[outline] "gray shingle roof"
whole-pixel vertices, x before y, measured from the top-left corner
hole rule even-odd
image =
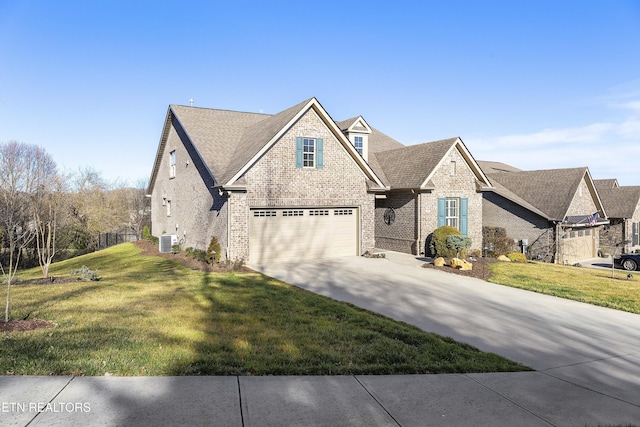
[[[598,192],[609,218],[627,219],[632,217],[640,201],[640,186],[626,186],[605,188],[598,186],[597,188]],[[599,185],[603,184],[601,181]]]
[[[476,161],[481,168],[486,174],[496,173],[511,172],[518,172],[522,171],[522,170],[510,165],[501,162],[485,161]]]
[[[585,167],[580,168],[526,171],[503,173],[491,173],[487,175],[495,187],[499,185],[545,214],[549,220],[563,220],[577,191],[578,187],[589,170]]]
[[[398,148],[386,151],[374,152],[369,155],[371,161],[373,156],[384,173],[386,180],[385,184],[390,185],[392,189],[415,189],[421,186],[446,154],[458,140],[458,138],[452,138],[448,139]]]
[[[617,179],[613,178],[614,179],[604,179],[594,180],[594,183],[599,192],[602,189],[609,189],[617,187],[619,187]]]
[[[275,115],[229,111],[225,110],[209,109],[172,105],[171,109],[196,147],[218,183],[225,183],[230,179],[257,154],[260,149],[272,138],[306,105],[310,102],[311,98]]]
[[[368,136],[369,146],[369,153],[376,153],[405,147],[404,145],[396,140],[376,129],[372,127],[372,133]]]
[[[198,150],[217,182],[222,182],[222,179],[246,128],[264,120],[271,116],[264,114],[250,113],[172,105],[170,109],[182,125],[185,131]]]

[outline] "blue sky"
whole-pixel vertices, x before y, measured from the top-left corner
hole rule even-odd
[[[640,1],[628,1],[362,1],[282,2],[250,1],[59,1],[0,0],[0,141],[16,140],[45,147],[64,172],[91,166],[109,180],[119,179],[132,183],[149,177],[168,104],[186,104],[193,98],[196,106],[255,112],[276,113],[315,95],[336,121],[361,115],[373,126],[407,145],[459,135],[477,160],[503,161],[526,170],[588,166],[594,178],[618,178],[622,185],[640,185],[637,163],[640,153]]]

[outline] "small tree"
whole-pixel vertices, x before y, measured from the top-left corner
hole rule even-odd
[[[33,207],[33,222],[36,234],[35,238],[38,261],[44,278],[49,278],[49,268],[57,252],[56,247],[57,232],[61,215],[58,213],[63,209],[64,199],[62,189],[62,181],[57,176],[51,178],[51,189],[48,191],[42,187],[38,190],[38,199]]]
[[[207,250],[206,256],[207,258],[207,262],[212,264],[214,263],[218,263],[220,259],[221,255],[221,247],[215,235],[211,240]]]
[[[5,144],[0,144],[0,223],[5,241],[8,246],[8,256],[0,260],[0,269],[7,285],[5,313],[5,322],[8,322],[11,296],[11,285],[16,274],[23,252],[35,237],[37,227],[33,218],[33,207],[37,205],[39,194],[46,188],[56,173],[56,167],[55,163],[45,150],[37,146],[12,141]]]
[[[464,258],[466,255],[466,251],[471,247],[472,241],[469,237],[461,235],[449,235],[446,239],[446,244],[448,249],[456,252],[456,257],[460,258],[460,253],[463,253],[462,257]]]

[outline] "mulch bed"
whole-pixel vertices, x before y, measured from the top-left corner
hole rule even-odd
[[[491,277],[491,272],[488,266],[494,263],[501,262],[496,259],[492,258],[478,258],[470,262],[474,265],[473,266],[471,271],[464,271],[452,268],[449,266],[438,267],[434,266],[432,262],[430,262],[423,264],[423,268],[432,268],[449,273],[451,273],[470,277],[474,277],[482,280],[486,280]]]
[[[183,251],[176,253],[163,253],[159,252],[158,245],[146,239],[142,239],[132,243],[137,247],[141,249],[141,255],[146,256],[153,256],[173,260],[193,270],[197,270],[207,272],[227,272],[231,271],[226,264],[222,263],[211,265],[189,256]],[[243,266],[234,270],[235,271],[248,272],[250,269]]]
[[[19,332],[30,331],[38,329],[42,329],[54,327],[56,324],[53,322],[40,319],[30,319],[26,320],[11,320],[8,322],[0,321],[0,333],[7,332]]]

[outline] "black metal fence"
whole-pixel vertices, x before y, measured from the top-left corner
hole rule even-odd
[[[121,243],[130,242],[134,242],[140,239],[140,236],[136,234],[114,233],[103,233],[98,236],[98,250],[107,248]]]

